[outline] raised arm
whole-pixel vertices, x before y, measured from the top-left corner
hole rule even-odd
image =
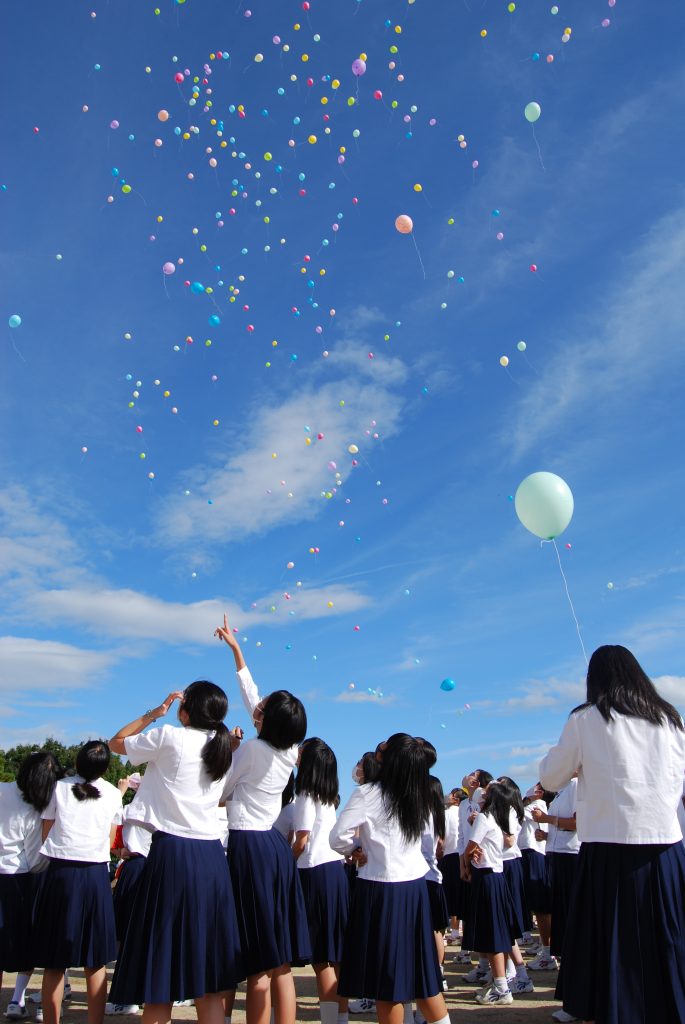
[[[249,715],[253,719],[253,713],[261,699],[256,685],[246,664],[239,644],[228,622],[227,616],[224,615],[223,625],[215,629],[214,636],[224,641],[231,650],[233,654],[242,698]]]
[[[174,691],[157,707],[149,710],[119,730],[110,740],[108,745],[113,753],[120,754],[126,754],[124,739],[141,733],[149,725],[167,714],[174,701],[183,699],[183,691]]]

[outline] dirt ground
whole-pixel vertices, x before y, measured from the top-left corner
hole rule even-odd
[[[492,1024],[503,1019],[509,1024],[550,1024],[552,1011],[560,1006],[553,998],[557,974],[553,972],[530,972],[536,988],[534,993],[518,995],[512,1005],[497,1007],[484,1007],[475,1003],[474,996],[478,988],[462,983],[463,974],[470,968],[452,963],[453,951],[449,947],[445,964],[445,972],[449,987],[446,998],[452,1024],[456,1024],[468,1017],[483,1024]],[[298,1007],[297,1020],[303,1024],[312,1024],[320,1019],[313,973],[310,968],[294,969]],[[73,994],[72,1002],[64,1004],[64,1024],[86,1024],[85,981],[81,970],[70,972]],[[0,1011],[3,1015],[13,990],[14,976],[6,973],[3,983]],[[244,1024],[244,985],[238,991],[233,1017],[235,1024]],[[196,1021],[196,1014],[192,1007],[174,1008],[173,1020]],[[350,1015],[350,1022],[358,1021],[362,1024],[376,1024],[376,1015],[363,1014]],[[40,971],[36,971],[28,992],[40,991]],[[134,1024],[134,1017],[118,1017],[105,1020],[124,1024]],[[31,1024],[32,1016],[26,1020]]]

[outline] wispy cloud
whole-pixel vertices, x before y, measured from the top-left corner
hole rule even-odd
[[[381,696],[376,693],[368,693],[367,691],[357,690],[352,691],[347,690],[340,693],[332,699],[336,702],[353,704],[366,703],[371,703],[383,705],[385,706],[394,703],[397,699],[396,695],[385,695]]]
[[[0,637],[0,690],[10,693],[33,691],[45,691],[83,688],[102,678],[118,659],[117,653],[88,650],[60,642],[10,636]]]

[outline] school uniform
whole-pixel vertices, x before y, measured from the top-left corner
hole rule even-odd
[[[458,825],[457,851],[459,855],[463,856],[471,836],[472,825],[468,822],[470,817],[479,813],[484,792],[483,788],[478,788],[471,797],[462,800],[459,806]],[[457,891],[457,902],[456,917],[464,922],[468,917],[472,891],[472,883],[463,881],[460,873]],[[466,950],[476,947],[470,947],[462,940],[462,949]]]
[[[552,912],[550,950],[551,956],[562,956],[566,924],[572,900],[578,865],[578,855],[581,845],[577,831],[565,831],[549,823],[547,827],[546,854],[546,863],[551,884]],[[547,814],[564,818],[572,818],[576,812],[577,788],[577,779],[572,779],[558,793],[550,805]]]
[[[281,811],[282,794],[298,758],[298,746],[280,751],[258,737],[242,743],[233,756],[233,761],[223,788],[223,800],[231,799],[228,808],[229,833],[228,860],[247,977],[261,973],[294,961],[309,962],[311,955],[308,921],[298,873],[288,841],[273,826]],[[241,694],[250,718],[261,698],[249,670],[246,666],[237,673]]]
[[[43,859],[40,854],[42,825],[40,813],[26,801],[15,782],[0,783],[0,973],[24,971],[33,965],[32,931],[31,924],[33,904],[39,870]]]
[[[153,832],[149,851],[125,932],[112,984],[110,1001],[123,1004],[156,1004],[188,999],[233,989],[244,977],[232,890],[220,834],[217,810],[225,779],[211,780],[202,760],[202,750],[213,732],[165,725],[125,739],[126,754],[133,765],[148,764],[136,798],[136,822]]]
[[[122,941],[129,921],[152,842],[153,832],[150,828],[135,821],[139,806],[136,797],[132,802],[123,809],[122,842],[129,854],[128,858],[123,859],[117,873],[113,894],[116,932],[118,942]]]
[[[293,826],[294,802],[291,801],[282,808],[274,823],[273,827],[288,840],[292,832],[294,831]]]
[[[470,831],[470,839],[482,849],[482,855],[477,864],[471,863],[471,893],[469,913],[465,922],[463,944],[466,948],[476,950],[482,953],[509,953],[515,941],[517,928],[511,896],[504,877],[503,868],[504,835],[501,829],[490,813],[479,812]]]
[[[425,882],[426,863],[421,850],[421,837],[408,842],[403,835],[396,818],[389,814],[379,783],[360,785],[353,793],[329,835],[332,849],[346,855],[360,844],[368,860],[359,870],[353,893],[348,927],[344,943],[337,994],[346,997],[361,997],[397,1003],[435,996],[443,990],[432,926],[429,900]]]
[[[73,785],[84,781],[79,775],[57,781],[51,800],[40,817],[55,822],[39,851],[48,859],[48,866],[37,892],[34,912],[33,965],[46,968],[100,967],[116,957],[116,934],[109,874],[110,846],[110,828],[121,821],[122,799],[118,789],[101,778],[90,783],[101,793],[98,799],[78,800],[72,790]]]
[[[510,808],[509,823],[509,832],[514,838],[514,845],[509,847],[505,846],[502,854],[504,878],[510,893],[514,915],[514,923],[516,927],[516,937],[520,938],[533,927],[525,895],[522,861],[522,853],[518,844],[522,826],[513,808]]]
[[[565,1011],[598,1024],[642,1024],[653,1021],[683,1024],[685,1017],[685,857],[677,814],[685,765],[685,733],[667,722],[659,726],[614,712],[607,723],[593,705],[570,715],[557,746],[550,750],[540,765],[540,780],[547,789],[563,787],[572,774],[578,770],[577,822],[580,850],[574,902],[570,908],[563,951],[561,984]]]
[[[445,813],[445,836],[443,846],[443,856],[438,864],[442,876],[444,893],[450,917],[459,917],[459,891],[461,883],[459,854],[458,849],[459,821],[459,806],[453,805],[446,808]]]
[[[326,805],[301,792],[293,802],[292,827],[294,832],[309,832],[309,839],[297,862],[298,873],[306,907],[311,945],[311,963],[340,963],[349,910],[349,887],[344,868],[344,858],[330,847],[329,835],[336,822],[336,813],[333,805]]]
[[[526,903],[529,913],[542,914],[551,913],[551,883],[546,860],[546,841],[535,839],[535,831],[540,827],[532,817],[532,809],[538,809],[547,815],[548,809],[544,800],[534,800],[524,807],[524,819],[518,839],[518,846],[522,854],[523,881]]]
[[[445,932],[449,926],[449,912],[443,884],[443,877],[440,871],[436,854],[437,840],[434,833],[434,824],[433,817],[431,814],[421,837],[421,849],[428,869],[425,878],[429,898],[432,927],[434,932]]]

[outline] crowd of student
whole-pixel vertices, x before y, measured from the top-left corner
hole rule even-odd
[[[474,1000],[482,1005],[505,1005],[535,989],[529,971],[558,971],[554,1019],[599,1024],[685,1024],[685,855],[682,830],[685,734],[679,714],[661,698],[630,652],[620,647],[600,647],[589,662],[586,703],[572,712],[557,745],[542,759],[539,783],[522,796],[514,780],[477,769],[446,796],[435,775],[436,749],[424,738],[398,732],[361,757],[352,774],[357,788],[339,813],[336,754],[321,738],[306,738],[307,716],[300,700],[284,689],[261,698],[227,620],[215,633],[233,652],[241,695],[258,734],[250,740],[224,723],[229,704],[221,687],[197,681],[120,729],[109,742],[89,741],[79,751],[75,776],[63,779],[52,754],[29,754],[14,783],[0,784],[0,970],[18,974],[6,1017],[27,1017],[26,993],[33,968],[43,968],[40,1020],[58,1024],[70,967],[82,967],[86,977],[89,1024],[101,1024],[106,1012],[143,1012],[143,1024],[167,1024],[174,1003],[193,1000],[200,1024],[229,1023],[237,984],[246,981],[246,1024],[294,1024],[297,1015],[292,965],[313,965],[323,1024],[346,1024],[349,1012],[375,1009],[380,1024],[449,1024],[442,967],[446,943],[462,943],[455,960],[471,967],[462,980],[479,985]],[[103,780],[112,751],[147,769],[126,781],[136,793],[124,809],[121,790]],[[108,870],[112,843],[123,851],[113,893]],[[178,701],[179,726],[153,726]],[[116,961],[107,1004],[107,964]],[[541,941],[534,952],[533,921]]]

